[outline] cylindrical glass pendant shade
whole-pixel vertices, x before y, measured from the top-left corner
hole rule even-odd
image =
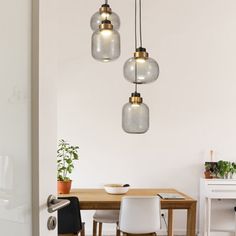
[[[120,37],[118,32],[111,27],[101,27],[102,26],[108,24],[106,23],[104,24],[100,24],[100,29],[94,32],[92,36],[92,46],[91,48],[92,52],[92,56],[97,60],[104,62],[106,62],[117,59],[120,55]],[[110,24],[109,22],[108,25]]]
[[[135,54],[134,52],[134,57],[131,58],[126,61],[123,68],[124,77],[130,82],[140,84],[150,83],[155,81],[158,78],[159,74],[159,68],[158,64],[154,59],[150,58],[145,48],[139,47],[141,48],[137,48]]]
[[[147,132],[149,128],[149,109],[147,105],[141,102],[135,102],[131,100],[136,96],[133,96],[134,95],[133,93],[131,98],[130,97],[130,102],[126,104],[123,106],[122,115],[122,127],[125,132],[135,134],[141,134]]]
[[[118,15],[114,12],[109,13],[105,12],[101,13],[102,12],[97,12],[91,17],[90,24],[91,28],[94,32],[95,31],[99,29],[99,26],[102,22],[103,21],[107,19],[107,20],[111,21],[112,24],[115,30],[119,30],[120,26],[120,19]]]

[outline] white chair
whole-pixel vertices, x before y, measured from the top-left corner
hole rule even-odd
[[[102,236],[102,224],[105,223],[113,223],[117,225],[118,225],[119,217],[119,210],[97,210],[94,215],[93,218],[93,236],[96,236],[97,234],[97,223],[99,223],[99,228],[98,235],[101,236]],[[119,230],[117,229],[116,235],[119,236]]]
[[[161,219],[160,198],[157,196],[141,196],[139,197],[123,197],[121,203],[119,223],[119,230],[125,234],[155,234],[161,227]]]

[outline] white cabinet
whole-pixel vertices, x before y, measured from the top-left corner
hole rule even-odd
[[[200,207],[199,214],[200,232],[200,236],[210,236],[211,230],[211,205],[212,199],[235,199],[236,201],[236,179],[207,179],[201,178],[200,183]],[[235,236],[236,236],[236,223],[235,225]]]

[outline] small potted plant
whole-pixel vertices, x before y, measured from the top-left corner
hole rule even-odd
[[[79,147],[77,146],[72,146],[64,140],[62,138],[59,142],[58,146],[57,155],[57,181],[58,193],[65,194],[69,193],[70,192],[72,180],[69,178],[69,174],[71,174],[74,168],[74,161],[79,159],[78,152]]]
[[[230,174],[231,176],[229,177],[234,178],[235,177],[236,171],[236,163],[234,162],[232,162],[230,168]]]
[[[213,178],[211,170],[211,163],[207,162],[205,162],[205,173],[204,171],[205,177],[206,179],[210,179]]]
[[[213,150],[210,150],[210,161],[205,162],[205,170],[204,175],[205,173],[205,178],[208,179],[215,178],[217,175],[217,162],[214,162],[213,159],[213,152],[214,154]]]
[[[232,165],[231,162],[221,160],[217,162],[218,173],[219,173],[220,178],[228,179],[229,178],[229,174],[230,174],[232,170],[231,165]]]

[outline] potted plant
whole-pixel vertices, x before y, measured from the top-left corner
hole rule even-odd
[[[217,162],[205,162],[205,170],[204,175],[205,173],[205,178],[208,179],[215,178],[217,175]]]
[[[205,177],[206,179],[210,179],[213,178],[211,174],[211,163],[207,162],[205,162],[205,173],[204,171]]]
[[[215,162],[213,161],[213,157],[214,151],[212,150],[210,150],[210,161],[205,162],[205,170],[204,175],[205,173],[205,178],[208,179],[215,178],[217,175],[217,162]]]
[[[71,174],[74,168],[74,161],[79,159],[78,152],[79,147],[77,146],[72,146],[67,142],[65,140],[61,139],[59,141],[57,153],[57,181],[58,193],[66,194],[70,192],[72,180],[69,178],[69,174]]]
[[[236,173],[236,163],[234,162],[232,162],[230,168],[230,174],[231,176],[229,177],[233,178],[234,178],[234,177]]]
[[[218,173],[220,177],[221,178],[225,178],[225,179],[229,178],[229,175],[232,170],[231,165],[232,165],[231,162],[221,160],[217,162]]]

